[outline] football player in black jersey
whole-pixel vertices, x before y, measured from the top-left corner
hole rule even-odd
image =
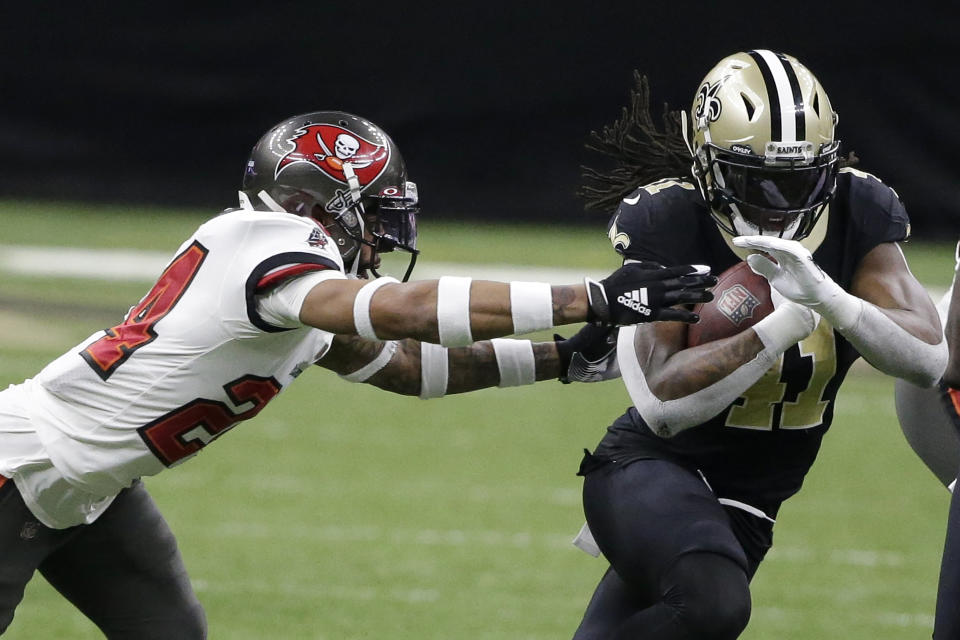
[[[719,274],[742,259],[770,281],[775,311],[735,336],[688,348],[686,324],[660,323],[619,330],[617,361],[634,406],[612,424],[598,446],[582,462],[584,508],[588,526],[579,538],[585,548],[592,540],[610,563],[586,610],[574,639],[706,639],[739,637],[750,617],[749,583],[772,542],[773,527],[781,503],[799,490],[833,418],[833,402],[846,372],[859,355],[885,373],[928,387],[940,378],[948,357],[935,307],[923,287],[914,279],[898,246],[909,234],[908,217],[896,193],[874,176],[842,164],[835,130],[837,119],[826,92],[812,73],[793,57],[762,49],[727,56],[707,74],[697,91],[689,117],[667,118],[662,132],[649,117],[647,85],[642,77],[623,118],[592,138],[592,147],[618,160],[612,171],[586,171],[588,207],[615,208],[608,235],[623,259],[663,264],[704,263]]]
[[[937,386],[929,388],[918,387],[906,381],[898,380],[895,385],[895,397],[897,413],[903,433],[913,449],[933,473],[952,493],[939,581],[933,638],[937,640],[960,640],[960,496],[955,488],[960,469],[960,281],[960,242],[957,247],[957,262],[952,286],[943,297],[937,306],[949,348],[949,359],[944,375]]]

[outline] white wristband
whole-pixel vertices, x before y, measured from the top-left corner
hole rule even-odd
[[[419,397],[423,399],[442,397],[446,392],[448,381],[448,368],[447,349],[439,345],[421,341],[421,389]]]
[[[440,278],[437,288],[437,321],[440,344],[447,347],[453,347],[466,346],[473,343],[470,320],[470,292],[472,279],[468,277],[445,276]]]
[[[510,293],[511,311],[514,328],[514,334],[523,334],[554,327],[553,312],[552,289],[548,283],[536,282],[523,282],[515,281],[510,283]]]
[[[363,286],[357,293],[355,299],[353,308],[354,322],[357,334],[364,338],[374,340],[379,340],[373,327],[370,312],[370,306],[373,294],[383,285],[399,282],[394,278],[388,276],[376,279]]]
[[[500,375],[499,387],[507,387],[533,384],[536,380],[535,363],[531,340],[493,339],[491,341],[495,354]]]
[[[782,353],[795,344],[809,336],[815,327],[810,318],[810,311],[801,305],[788,301],[784,301],[769,315],[759,321],[752,327],[767,350],[778,355]]]
[[[370,362],[356,371],[349,374],[339,376],[348,381],[357,383],[364,382],[385,367],[396,353],[398,346],[398,342],[394,340],[386,342],[378,355]]]

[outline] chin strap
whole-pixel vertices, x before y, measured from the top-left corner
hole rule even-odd
[[[288,212],[268,194],[265,190],[261,190],[258,194],[258,196],[261,200],[271,211],[283,213],[287,213]]]
[[[730,218],[733,226],[738,235],[745,236],[751,236],[760,235],[781,238],[787,240],[792,240],[796,234],[803,220],[802,216],[797,218],[792,224],[781,232],[772,231],[765,231],[758,226],[747,221],[739,211],[738,207],[733,203],[729,203],[728,206],[733,214]]]
[[[246,193],[242,191],[238,191],[238,196],[240,208],[246,210],[253,210],[254,208],[251,201]]]
[[[350,202],[356,204],[356,212],[346,212],[356,216],[360,232],[361,241],[358,242],[357,251],[347,275],[355,278],[358,277],[359,268],[365,231],[361,201],[361,190],[359,181],[350,162],[343,162],[342,169],[347,182],[350,193]]]

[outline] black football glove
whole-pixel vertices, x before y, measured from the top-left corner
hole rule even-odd
[[[595,382],[612,379],[620,375],[619,365],[616,359],[618,328],[612,325],[587,324],[567,340],[559,335],[554,335],[560,362],[560,371],[559,380],[566,384],[574,381],[581,382]]]
[[[651,262],[628,262],[609,276],[598,282],[590,278],[585,278],[589,302],[588,321],[600,324],[627,325],[661,320],[693,323],[698,321],[698,315],[685,309],[670,308],[674,305],[707,302],[713,299],[713,295],[706,289],[716,284],[717,278],[709,274],[709,267],[701,265],[683,265],[666,268]]]

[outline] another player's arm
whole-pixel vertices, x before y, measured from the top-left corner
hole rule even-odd
[[[943,382],[952,388],[960,388],[960,243],[958,243],[957,256],[957,262],[953,282],[953,286],[946,319],[945,334],[948,345],[949,357],[946,369],[943,376]]]
[[[438,343],[441,339],[438,318],[438,281],[386,284],[372,296],[369,306],[369,317],[378,339],[414,338]],[[358,330],[354,315],[354,303],[361,288],[368,285],[368,280],[330,280],[319,283],[305,298],[299,317],[305,324],[338,334],[356,334]],[[469,284],[469,327],[473,339],[479,340],[513,334],[514,330],[509,283],[475,280]],[[551,326],[586,321],[590,309],[585,285],[550,286]]]
[[[394,349],[383,367],[361,381],[392,392],[408,395],[422,395],[423,368],[422,342],[410,339],[397,341],[394,347],[389,347],[388,343],[363,339],[357,336],[337,335],[331,347],[318,364],[348,378],[376,359],[384,348]],[[500,385],[503,380],[492,341],[481,341],[466,347],[443,349],[440,355],[446,359],[447,370],[446,385],[442,395],[466,392]],[[535,380],[555,379],[559,375],[560,365],[555,342],[531,343]]]
[[[586,279],[584,285],[552,286],[542,283],[472,281],[464,277],[403,284],[387,278],[366,282],[331,278],[310,286],[299,304],[299,322],[342,336],[359,336],[367,341],[339,337],[321,362],[353,382],[369,382],[401,392],[412,393],[419,373],[419,396],[426,398],[491,386],[517,386],[560,375],[560,358],[555,345],[535,346],[528,340],[506,340],[495,336],[521,334],[583,320],[598,320],[613,324],[634,324],[660,319],[692,321],[696,316],[672,305],[710,300],[713,295],[704,289],[716,283],[706,268],[684,265],[667,269],[628,263],[600,282]],[[492,337],[489,344],[474,343]]]
[[[558,325],[589,321],[598,321],[619,325],[665,320],[694,320],[691,312],[670,308],[676,304],[709,300],[713,296],[704,290],[716,282],[706,267],[683,265],[667,269],[632,263],[623,266],[599,283],[587,278],[584,284],[557,286],[533,282],[506,283],[458,278],[442,278],[438,281],[402,283],[386,278],[370,281],[327,279],[311,287],[300,304],[299,319],[302,323],[336,334],[355,334],[365,338],[383,340],[412,338],[449,347],[465,346],[479,340],[552,328]]]

